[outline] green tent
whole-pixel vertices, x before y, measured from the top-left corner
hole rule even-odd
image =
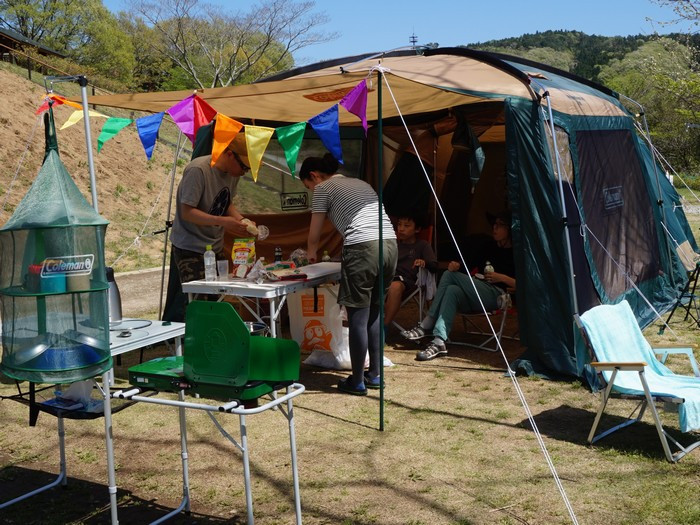
[[[345,165],[359,166],[356,174],[382,187],[404,152],[416,146],[419,156],[433,168],[433,183],[446,220],[436,213],[436,239],[439,258],[450,251],[451,238],[448,227],[459,236],[489,232],[486,211],[512,210],[518,288],[517,297],[521,342],[528,350],[514,365],[520,370],[581,378],[585,363],[576,361],[573,315],[600,303],[615,303],[627,298],[643,327],[674,304],[688,277],[668,231],[674,231],[675,240],[696,246],[684,216],[668,202],[678,197],[653,160],[646,142],[637,137],[634,115],[625,108],[616,92],[559,70],[519,58],[459,48],[355,56],[304,67],[255,84],[203,90],[197,93],[219,112],[247,124],[277,127],[311,119],[338,101],[361,81],[368,80],[367,118],[370,128],[357,163],[344,153]],[[164,111],[191,93],[181,91],[91,97],[89,103],[154,112]],[[357,136],[360,120],[343,109],[339,111],[341,137]],[[380,143],[383,168],[381,178],[377,175]],[[380,115],[382,138],[377,140]],[[404,121],[413,140],[409,142]]]

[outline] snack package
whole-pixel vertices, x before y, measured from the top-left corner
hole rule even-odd
[[[249,269],[255,261],[255,238],[243,238],[241,239],[235,239],[234,242],[232,252],[232,272],[235,277],[245,277]]]

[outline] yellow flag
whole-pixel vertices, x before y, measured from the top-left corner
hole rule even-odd
[[[77,110],[71,114],[67,121],[61,126],[60,130],[63,130],[79,122],[83,117],[83,110]],[[107,116],[94,110],[89,110],[89,117],[98,117],[107,118]]]
[[[219,157],[241,129],[243,124],[220,113],[216,114],[216,120],[213,139],[212,150],[211,167],[215,164]]]
[[[250,163],[252,179],[257,182],[258,171],[260,167],[263,155],[266,149],[271,137],[275,130],[274,128],[255,126],[246,126],[246,137],[248,156]]]

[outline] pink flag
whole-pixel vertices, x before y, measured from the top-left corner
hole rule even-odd
[[[368,129],[366,114],[367,100],[367,92],[366,81],[364,79],[340,100],[339,104],[345,108],[349,112],[359,117],[366,134]]]
[[[194,144],[194,99],[195,95],[190,95],[167,110],[167,112],[181,131],[187,136],[190,141]]]

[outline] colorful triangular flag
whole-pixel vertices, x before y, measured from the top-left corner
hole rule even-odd
[[[252,179],[257,182],[258,172],[261,164],[262,158],[272,135],[275,132],[275,128],[248,125],[245,132],[246,138],[248,156],[250,163]]]
[[[338,113],[338,106],[337,104],[332,107],[310,119],[308,122],[319,136],[322,142],[331,154],[342,164],[342,150],[340,140]]]
[[[243,126],[243,124],[222,114],[218,114],[216,117],[216,121],[214,131],[211,159],[211,165],[213,166],[226,148],[238,133]]]
[[[79,122],[83,119],[84,110],[80,109],[73,112],[65,123],[58,129],[63,130]],[[94,110],[89,110],[89,117],[97,117],[108,118],[107,116]]]
[[[125,127],[132,123],[132,119],[112,117],[107,119],[107,120],[103,126],[100,134],[98,138],[98,143],[97,150],[99,154],[103,144],[116,135]]]
[[[345,108],[349,112],[357,116],[361,119],[366,136],[368,129],[366,114],[367,100],[367,91],[366,80],[363,79],[361,82],[340,100],[339,104]]]
[[[164,116],[164,112],[142,117],[136,120],[136,124],[139,137],[144,148],[148,160],[152,159],[151,158],[160,127]]]
[[[297,160],[303,139],[307,123],[302,122],[278,128],[276,130],[277,139],[283,149],[288,166],[293,177],[295,176]]]

